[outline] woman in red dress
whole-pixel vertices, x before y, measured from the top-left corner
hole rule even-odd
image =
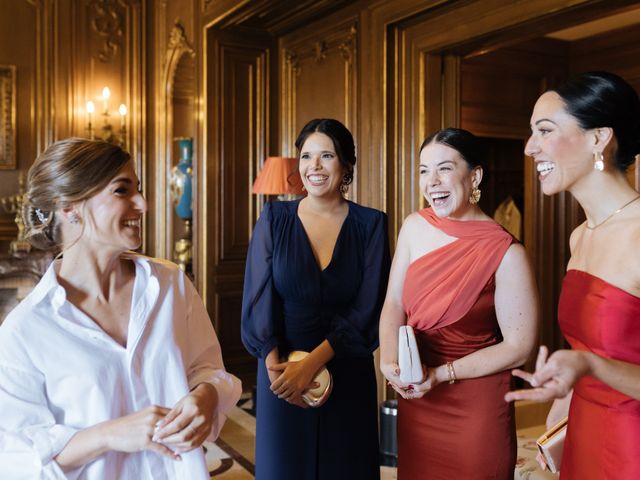
[[[640,101],[634,89],[618,76],[603,72],[581,74],[562,86],[544,93],[536,103],[531,120],[532,134],[524,151],[534,158],[543,192],[548,195],[568,190],[585,210],[586,220],[573,231],[570,240],[571,253],[559,303],[559,323],[573,350],[559,350],[547,358],[547,350],[542,346],[534,375],[519,371],[514,372],[537,388],[509,393],[506,400],[525,399],[544,401],[556,398],[547,420],[550,426],[568,414],[569,421],[560,474],[561,480],[633,480],[640,476],[640,250],[640,195],[628,183],[625,172],[640,150]]]
[[[513,407],[502,400],[511,387],[510,369],[525,362],[535,343],[538,312],[536,290],[524,248],[478,207],[479,187],[482,178],[481,155],[476,138],[468,131],[450,128],[436,133],[425,140],[420,150],[420,189],[431,206],[407,217],[400,232],[380,324],[381,370],[394,389],[399,393],[398,432],[398,479],[467,479],[513,479],[516,451]],[[400,380],[398,361],[398,328],[406,323],[414,327],[425,372],[424,381],[408,385]]]

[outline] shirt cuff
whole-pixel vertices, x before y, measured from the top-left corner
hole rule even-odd
[[[43,466],[53,460],[64,448],[71,438],[78,430],[68,426],[57,424],[49,428],[35,427],[32,429],[26,429],[25,433],[30,439],[41,460]]]
[[[214,416],[214,421],[212,427],[211,439],[215,441],[226,420],[226,415],[237,403],[242,392],[242,388],[240,380],[236,377],[223,370],[219,369],[212,372],[211,370],[204,370],[195,374],[189,381],[189,388],[192,389],[201,383],[207,382],[215,387],[218,397],[218,402]]]

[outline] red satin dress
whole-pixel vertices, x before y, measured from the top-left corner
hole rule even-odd
[[[459,238],[452,243],[431,252],[413,262],[408,268],[403,291],[403,301],[410,325],[415,329],[422,361],[429,367],[436,367],[502,341],[494,307],[495,272],[513,238],[494,222],[482,221],[462,222],[436,218],[429,208],[420,212],[425,219],[448,234]],[[509,370],[488,376],[440,384],[420,399],[399,400],[398,425],[398,479],[403,480],[427,479],[432,480],[513,480],[516,459],[516,441],[513,405],[504,401],[504,395],[512,388]]]
[[[640,402],[613,389],[592,377],[585,376],[575,386],[569,413],[569,421],[560,476],[560,480],[636,480],[640,478]],[[562,331],[573,349],[593,352],[603,357],[640,364],[640,298],[616,287],[597,277],[583,271],[569,270],[565,277],[559,304],[559,320]]]

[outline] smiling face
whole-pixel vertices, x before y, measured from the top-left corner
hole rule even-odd
[[[471,169],[467,163],[457,150],[446,145],[432,142],[423,148],[420,154],[419,177],[419,183],[421,191],[437,215],[442,218],[463,219],[474,208],[469,202],[469,198],[474,187],[478,186],[482,177],[482,172],[480,168]]]
[[[102,190],[87,200],[83,208],[79,209],[84,224],[83,236],[93,243],[110,250],[124,251],[137,249],[141,243],[141,216],[147,209],[147,204],[139,189],[139,181],[131,161],[129,161]]]
[[[335,150],[335,147],[331,138],[321,132],[316,132],[309,135],[303,144],[300,150],[299,165],[299,171],[305,188],[310,196],[324,197],[341,196],[339,189],[346,171],[344,167],[341,163]]]
[[[576,119],[567,112],[562,98],[555,92],[550,91],[542,95],[535,105],[531,119],[531,125],[532,133],[525,147],[525,154],[534,158],[539,180],[544,194],[549,195],[571,189],[580,179],[594,172],[593,165],[593,155],[596,136],[591,132],[580,127]]]

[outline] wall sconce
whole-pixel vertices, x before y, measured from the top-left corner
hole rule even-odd
[[[126,145],[126,118],[128,111],[125,104],[121,104],[118,109],[120,120],[120,127],[116,136],[114,133],[114,129],[111,124],[109,118],[111,115],[109,111],[109,101],[111,94],[109,87],[105,86],[102,91],[100,99],[103,103],[103,110],[99,115],[103,117],[103,122],[100,128],[100,133],[98,138],[111,143],[116,143],[124,148]],[[87,121],[88,121],[87,128],[89,136],[92,140],[96,138],[96,131],[92,122],[92,118],[95,111],[95,105],[93,101],[88,101],[86,105]]]
[[[253,185],[252,192],[270,195],[278,195],[279,200],[293,199],[297,196],[304,194],[303,185],[297,167],[297,158],[283,157],[268,157],[266,160]]]

